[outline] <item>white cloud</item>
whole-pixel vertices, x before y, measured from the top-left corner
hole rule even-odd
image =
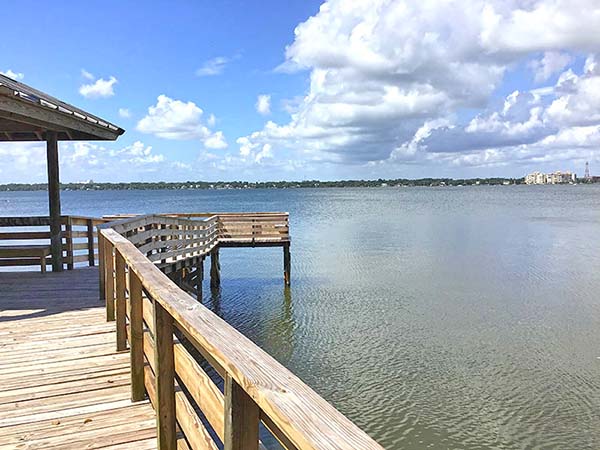
[[[569,54],[560,52],[545,52],[542,58],[531,62],[530,66],[534,73],[534,78],[537,83],[546,81],[553,75],[561,71],[571,63],[573,59]]]
[[[5,71],[0,71],[0,74],[4,75],[14,80],[21,80],[24,78],[24,74],[19,72],[16,72],[10,69],[9,69]]]
[[[129,109],[125,108],[119,108],[118,113],[121,118],[131,118],[131,113]]]
[[[206,125],[203,120],[204,111],[191,101],[186,102],[172,99],[165,95],[159,95],[156,105],[148,107],[148,114],[137,123],[137,130],[143,133],[153,134],[165,139],[182,140],[201,140],[207,148],[223,148],[227,146],[223,133],[219,131],[213,132],[208,125],[215,122],[214,116],[209,118]]]
[[[286,71],[309,71],[310,87],[304,98],[290,109],[290,120],[282,125],[269,121],[263,128],[237,140],[241,158],[249,159],[268,143],[280,155],[285,154],[309,161],[361,164],[385,161],[391,156],[397,161],[434,159],[429,155],[441,150],[465,153],[480,152],[480,156],[467,159],[492,161],[495,153],[504,154],[521,145],[532,145],[561,130],[568,123],[578,123],[585,110],[596,121],[594,92],[600,92],[594,81],[578,81],[580,90],[588,93],[588,102],[564,91],[574,82],[568,79],[554,87],[543,86],[534,92],[520,92],[499,110],[487,110],[495,90],[503,83],[504,75],[528,59],[539,83],[569,67],[578,52],[600,53],[600,18],[595,0],[550,0],[546,2],[527,0],[472,0],[468,8],[456,9],[456,2],[449,0],[425,0],[417,2],[382,0],[359,2],[348,0],[329,0],[324,3],[317,14],[296,27],[294,41],[286,48],[285,61],[278,69]],[[456,112],[478,109],[481,113],[465,124],[456,123]],[[414,138],[427,124],[447,123],[427,130],[427,137]],[[547,103],[569,95],[560,102],[554,108],[546,109]],[[585,66],[596,66],[592,57]],[[560,112],[564,119],[555,119]]]
[[[80,181],[84,179],[109,180],[119,179],[123,180],[134,179],[141,174],[164,169],[168,167],[183,169],[185,164],[178,166],[177,161],[167,161],[165,156],[161,153],[156,153],[152,147],[138,141],[124,147],[119,147],[112,143],[108,147],[94,143],[82,141],[69,141],[60,143],[60,157],[61,179],[67,182]],[[0,183],[23,182],[45,182],[47,178],[46,169],[45,144],[37,142],[2,142],[0,146],[0,158],[4,164],[0,168]],[[127,167],[127,171],[115,171],[115,167]]]
[[[229,58],[223,56],[219,56],[206,61],[202,66],[196,70],[196,76],[212,76],[221,74],[225,69],[226,65],[230,62]]]
[[[79,93],[86,98],[94,99],[101,98],[105,98],[109,97],[114,96],[114,91],[113,87],[119,81],[112,75],[108,80],[102,78],[98,79],[93,82],[87,84],[83,84],[79,89]],[[91,75],[87,71],[86,74]]]
[[[222,131],[217,131],[207,138],[205,139],[204,143],[205,147],[212,149],[222,149],[228,147],[226,142]]]
[[[91,73],[88,71],[84,69],[81,69],[81,73],[82,77],[88,80],[95,80],[95,76]]]
[[[269,115],[271,112],[270,108],[271,104],[271,96],[269,95],[263,94],[258,96],[257,101],[255,107],[257,112],[262,115]]]
[[[273,158],[272,147],[270,144],[264,144],[260,152],[258,152],[255,156],[255,162],[260,163],[263,159],[268,158]]]

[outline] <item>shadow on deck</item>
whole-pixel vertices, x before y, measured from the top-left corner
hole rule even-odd
[[[0,415],[0,449],[10,448],[79,449],[83,448],[126,449],[156,449],[156,426],[154,410],[148,401],[134,403],[130,402],[130,361],[128,352],[116,352],[114,323],[106,323],[104,306],[100,302],[98,292],[98,269],[91,268],[58,273],[41,274],[30,272],[0,273]]]

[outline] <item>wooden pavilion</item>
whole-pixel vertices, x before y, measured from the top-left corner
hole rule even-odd
[[[61,214],[58,145],[58,141],[76,141],[115,140],[124,133],[124,130],[106,121],[24,84],[0,74],[0,141],[45,141],[47,148],[47,163],[52,266],[52,271],[63,271],[61,230]]]

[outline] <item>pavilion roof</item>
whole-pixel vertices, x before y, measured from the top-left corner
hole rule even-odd
[[[57,131],[58,140],[114,140],[124,133],[123,129],[107,121],[66,103],[27,85],[0,74],[0,141],[45,141],[45,131]]]

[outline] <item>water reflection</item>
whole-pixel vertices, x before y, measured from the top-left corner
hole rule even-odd
[[[221,309],[222,292],[220,286],[210,286],[210,294],[208,298],[208,304],[204,306],[206,306],[214,313],[220,317],[223,317]]]

